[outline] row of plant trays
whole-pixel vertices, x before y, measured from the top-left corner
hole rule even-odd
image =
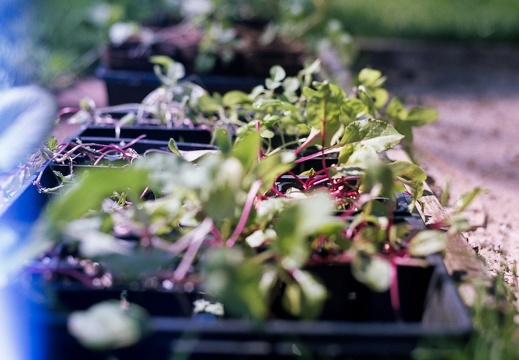
[[[413,350],[424,340],[464,340],[471,331],[471,320],[458,295],[454,283],[447,273],[439,255],[428,256],[426,267],[398,265],[397,280],[400,309],[395,311],[391,291],[376,292],[354,278],[348,264],[317,265],[309,270],[320,278],[331,293],[319,318],[309,321],[298,320],[285,312],[278,302],[274,302],[272,319],[262,321],[193,313],[193,304],[204,296],[196,287],[180,287],[156,280],[149,288],[90,288],[70,279],[66,274],[84,266],[69,259],[66,248],[63,253],[55,258],[43,257],[28,266],[29,272],[22,275],[21,280],[12,290],[24,301],[29,301],[31,318],[26,320],[32,336],[42,339],[34,355],[42,359],[107,359],[110,355],[122,359],[169,359],[174,355],[183,355],[193,359],[240,359],[245,358],[282,359],[303,356],[326,359],[335,358],[408,358]],[[95,351],[84,347],[68,332],[67,321],[71,311],[85,310],[99,302],[107,300],[121,301],[122,293],[125,300],[141,306],[149,312],[149,334],[135,345],[108,351]],[[151,149],[168,150],[168,139],[175,138],[180,149],[212,150],[207,132],[196,130],[140,129],[136,127],[121,128],[116,134],[116,128],[104,126],[87,126],[77,136],[83,143],[116,144],[133,141],[143,134],[148,135],[131,145],[140,153]],[[41,187],[50,188],[57,186],[60,180],[54,172],[58,171],[67,176],[67,165],[46,162],[1,214],[1,223],[27,238],[31,227],[52,196],[41,192]],[[424,227],[422,219],[417,214],[403,211],[394,216],[420,230]],[[295,180],[290,176],[280,177],[276,185],[280,191]]]
[[[259,27],[252,24],[238,23],[234,27],[236,45],[215,44],[216,53],[212,55],[214,63],[208,70],[197,69],[196,65],[200,44],[204,35],[202,30],[186,24],[171,24],[159,27],[149,27],[154,34],[154,43],[148,43],[142,38],[142,34],[137,34],[120,44],[112,43],[103,47],[101,61],[96,71],[96,76],[104,81],[107,89],[108,100],[111,105],[142,101],[146,96],[161,84],[155,73],[150,59],[155,56],[166,56],[182,64],[186,69],[185,79],[201,86],[208,91],[224,93],[233,90],[240,90],[248,92],[256,86],[261,85],[269,74],[269,69],[275,65],[280,65],[293,77],[303,65],[307,52],[304,46],[300,42],[278,36],[274,37],[269,44],[264,44],[262,39],[263,25]],[[225,61],[223,53],[231,51],[232,59]]]

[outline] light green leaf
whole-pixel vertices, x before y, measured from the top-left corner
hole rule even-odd
[[[408,245],[408,249],[409,253],[413,256],[422,257],[439,252],[443,251],[445,249],[448,240],[446,235],[444,232],[437,230],[424,230],[417,233],[410,241]]]
[[[378,89],[371,90],[370,93],[373,99],[374,105],[376,109],[380,109],[384,107],[389,99],[389,95],[388,91],[382,88],[378,88]]]
[[[389,167],[392,169],[394,176],[406,184],[411,187],[413,198],[413,204],[423,194],[424,182],[426,181],[427,177],[426,173],[417,165],[409,162],[403,161],[396,161],[389,164]]]
[[[264,110],[270,107],[275,106],[273,107],[278,106],[282,104],[282,101],[277,99],[262,99],[258,100],[252,104],[253,108],[257,110]]]
[[[250,99],[249,95],[244,92],[235,90],[236,91],[230,91],[226,93],[225,94],[222,99],[222,104],[226,107],[231,107],[236,105],[251,104],[252,102],[251,97]]]
[[[388,261],[378,256],[368,256],[359,254],[359,255],[355,257],[352,263],[352,272],[355,278],[375,291],[382,292],[389,289],[391,276],[391,265]]]
[[[369,164],[362,179],[362,190],[365,192],[371,192],[376,186],[382,186],[379,193],[380,195],[389,199],[394,199],[394,176],[391,168],[387,165],[380,162],[376,162],[378,163]]]
[[[463,194],[460,198],[456,200],[453,207],[454,213],[459,213],[465,210],[475,199],[478,196],[483,193],[487,193],[488,191],[487,189],[480,187],[476,187],[470,191]]]
[[[214,142],[215,144],[220,150],[222,154],[228,154],[231,152],[233,147],[230,135],[226,129],[218,127],[214,130],[213,135]]]
[[[387,116],[391,119],[396,120],[406,120],[408,116],[408,113],[404,106],[398,99],[394,97],[390,102],[388,105],[386,112]]]
[[[257,319],[262,319],[266,317],[267,313],[267,307],[268,291],[265,293],[261,291],[259,284],[261,283],[264,272],[264,268],[260,265],[245,257],[241,249],[234,247],[232,248],[212,248],[206,255],[205,267],[207,275],[204,281],[203,286],[208,295],[216,299],[223,304],[228,314],[239,317],[245,316]]]
[[[425,125],[436,121],[438,117],[438,111],[432,108],[412,108],[408,110],[406,122],[412,123],[411,125],[416,127]]]
[[[260,135],[255,131],[254,131],[237,140],[232,151],[232,155],[240,160],[244,169],[249,169],[253,163],[257,162],[261,141]]]
[[[381,71],[373,69],[365,68],[359,72],[358,79],[361,84],[367,87],[377,87],[382,86],[386,79],[382,74]]]
[[[286,72],[285,71],[282,67],[278,65],[275,65],[270,68],[270,75],[273,81],[278,82],[282,81],[286,76]]]
[[[279,175],[284,173],[288,171],[293,168],[295,159],[295,155],[291,152],[287,151],[281,151],[283,152],[278,152],[262,159],[254,170],[255,177],[263,182],[260,191],[260,192],[264,192],[268,190],[272,185]]]
[[[341,140],[341,145],[352,145],[358,143],[372,147],[375,151],[380,152],[391,148],[397,145],[403,137],[392,125],[380,120],[369,119],[367,120],[358,120],[353,122],[346,126],[343,137]]]
[[[84,311],[77,311],[72,313],[68,319],[67,326],[70,333],[85,347],[97,350],[110,350],[129,346],[138,342],[148,332],[148,323],[149,317],[145,309],[135,304],[129,303],[122,303],[119,301],[111,300],[96,304]]]
[[[304,319],[315,319],[320,314],[325,301],[327,297],[327,290],[310,272],[302,270],[296,270],[293,274],[295,279],[301,290],[301,304],[300,306],[301,310],[300,317]]]
[[[301,267],[306,261],[310,253],[310,244],[308,241],[308,236],[331,224],[334,224],[338,220],[332,216],[334,209],[334,205],[332,200],[325,192],[320,192],[312,196],[303,199],[295,200],[289,203],[278,216],[274,225],[274,229],[277,234],[277,239],[270,244],[273,250],[284,257],[283,266],[288,269]]]
[[[138,169],[134,166],[124,168],[91,168],[88,170],[77,174],[78,181],[70,186],[67,190],[60,194],[52,201],[46,214],[49,225],[53,228],[58,231],[64,227],[70,221],[79,218],[88,211],[94,209],[99,209],[103,200],[108,197],[112,196],[115,191],[121,192],[130,189],[136,194],[140,194],[147,185],[148,173],[142,169]]]
[[[172,138],[170,138],[168,142],[168,149],[174,154],[180,157],[182,157],[182,155],[179,150],[176,141]]]
[[[336,124],[335,131],[337,131],[342,111],[342,106],[345,99],[345,94],[343,90],[337,86],[332,84],[324,84],[316,91],[306,90],[304,94],[307,98],[306,111],[307,120],[310,125],[320,130],[330,127],[330,124]],[[335,132],[332,130],[329,136],[331,138]]]

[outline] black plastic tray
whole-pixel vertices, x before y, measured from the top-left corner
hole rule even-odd
[[[136,138],[142,135],[145,135],[145,140],[157,140],[168,141],[172,138],[177,142],[182,142],[202,144],[210,144],[212,139],[212,135],[210,131],[201,129],[179,128],[169,128],[158,126],[152,126],[148,125],[144,126],[124,126],[120,128],[119,135],[118,137],[125,138]],[[116,129],[115,126],[94,125],[90,125],[83,128],[76,136],[79,137],[87,137],[92,138],[96,137],[113,138],[117,137]]]
[[[32,324],[37,331],[44,331],[47,336],[44,352],[48,354],[44,359],[107,359],[110,354],[120,359],[159,360],[184,356],[189,359],[287,359],[294,358],[333,359],[408,359],[421,340],[441,339],[451,341],[464,341],[469,335],[472,328],[471,319],[458,294],[439,256],[433,256],[429,258],[432,267],[428,270],[417,268],[420,272],[411,276],[410,283],[405,283],[410,274],[400,276],[402,307],[410,307],[411,311],[403,321],[396,321],[379,313],[387,310],[387,294],[362,295],[360,290],[350,289],[346,283],[344,291],[359,295],[353,319],[337,321],[329,318],[317,321],[281,320],[271,320],[260,323],[247,320],[187,317],[183,316],[152,316],[151,321],[152,334],[138,344],[128,348],[106,353],[93,352],[82,347],[66,332],[66,313],[58,313],[37,311]],[[76,292],[76,296],[83,298],[88,290]],[[134,295],[130,292],[127,298],[131,301]],[[178,294],[171,294],[172,298],[178,299]],[[356,316],[363,312],[368,317]],[[344,275],[338,274],[334,281]],[[144,298],[136,298],[139,303]],[[163,305],[164,300],[156,303]],[[61,288],[61,295],[66,295]],[[150,299],[155,295],[150,293]]]
[[[96,76],[105,82],[108,98],[109,105],[115,105],[127,103],[139,103],[150,93],[162,85],[153,72],[141,71],[108,69],[101,66],[96,69]],[[216,75],[202,75],[188,74],[184,79],[199,85],[211,93],[216,92],[221,94],[233,90],[240,90],[246,92],[250,92],[255,86],[264,84],[264,78],[238,76]]]

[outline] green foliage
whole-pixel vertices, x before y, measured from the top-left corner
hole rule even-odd
[[[205,265],[207,276],[205,289],[209,295],[218,299],[225,304],[225,311],[235,316],[245,316],[250,315],[256,319],[263,319],[267,314],[268,310],[266,306],[268,293],[259,286],[262,280],[262,277],[266,276],[261,266],[245,256],[242,250],[235,248],[228,249],[226,248],[219,249],[215,248],[208,253]]]
[[[222,116],[213,132],[213,142],[221,148],[191,161],[172,138],[169,143],[170,153],[152,153],[139,157],[124,167],[92,168],[75,176],[75,180],[50,205],[44,217],[43,238],[74,247],[80,256],[98,262],[117,284],[137,284],[145,276],[166,273],[177,283],[192,282],[213,300],[223,303],[226,314],[262,319],[269,316],[272,301],[280,301],[287,311],[298,318],[313,319],[318,316],[328,297],[327,291],[308,265],[314,262],[350,262],[354,277],[378,292],[390,288],[395,256],[423,257],[444,250],[448,236],[466,228],[462,218],[453,219],[449,231],[418,231],[410,223],[394,221],[398,193],[409,193],[413,203],[421,196],[426,175],[418,166],[404,161],[391,162],[384,155],[385,151],[398,145],[404,137],[386,116],[379,100],[387,101],[383,74],[368,68],[359,74],[360,85],[350,93],[330,83],[311,80],[320,63],[312,62],[294,78],[287,78],[283,69],[275,66],[265,84],[247,94],[235,91],[222,95],[195,97],[204,103],[192,105],[188,94],[182,101],[185,111],[197,115],[202,107]],[[408,110],[394,101],[388,113],[407,119],[415,126],[430,122],[430,111]],[[320,157],[322,170],[309,169],[304,175],[297,174],[296,165]],[[161,95],[177,86],[180,72],[172,71],[170,84],[164,84]],[[293,173],[295,184],[286,190],[278,181],[284,175]],[[167,70],[176,64],[166,58],[157,58],[156,62]],[[135,237],[133,247],[122,246],[119,236]],[[95,117],[96,109],[86,104],[84,114]],[[170,98],[161,103],[163,110],[176,100]],[[468,195],[460,208],[475,196],[475,192]],[[297,139],[286,142],[283,137],[289,134]],[[279,136],[282,144],[275,144]]]
[[[146,310],[135,304],[124,301],[111,301],[99,302],[86,310],[73,312],[68,319],[68,328],[71,334],[76,337],[82,345],[99,351],[115,349],[132,345],[141,340],[148,331],[148,315]]]
[[[347,30],[354,36],[393,38],[424,39],[429,40],[515,41],[519,35],[516,15],[519,10],[519,4],[513,0],[488,1],[484,0],[466,1],[468,0],[457,1],[441,0],[432,2],[424,0],[399,0],[388,2],[381,2],[377,0],[365,0],[340,1],[336,0],[331,2],[330,10],[338,20],[345,25]]]

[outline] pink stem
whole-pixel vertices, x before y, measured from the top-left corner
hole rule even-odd
[[[185,277],[194,260],[196,255],[206,236],[211,230],[213,224],[211,218],[206,218],[194,231],[191,242],[190,241],[189,246],[180,263],[175,270],[173,276],[176,281],[182,281]]]
[[[333,153],[335,152],[339,152],[340,151],[339,148],[331,148],[311,154],[304,157],[299,158],[295,160],[295,163],[300,163],[314,158],[320,156]]]
[[[307,138],[307,139],[299,148],[295,150],[295,154],[297,155],[298,154],[302,151],[314,140],[319,136],[321,135],[321,132],[319,131],[311,137]]]
[[[251,186],[245,203],[244,208],[238,223],[234,231],[228,240],[227,239],[226,246],[230,248],[233,246],[244,229],[254,202],[256,195],[260,188],[262,183],[261,180],[256,180]]]

